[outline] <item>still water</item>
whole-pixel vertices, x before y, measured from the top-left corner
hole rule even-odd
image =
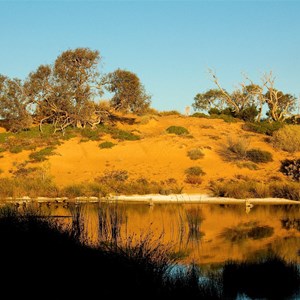
[[[80,220],[81,228],[81,237],[83,241],[91,245],[98,245],[100,240],[114,237],[124,241],[130,237],[137,239],[150,234],[153,239],[158,239],[180,254],[182,263],[194,262],[200,265],[210,267],[221,264],[228,260],[239,260],[260,258],[271,253],[277,255],[287,261],[291,261],[300,264],[300,206],[257,205],[247,212],[244,205],[234,205],[226,206],[222,205],[194,204],[156,204],[152,206],[145,204],[112,204],[99,203],[63,206],[61,205],[41,206],[43,215],[61,216],[56,220],[66,227],[72,226],[75,217]]]

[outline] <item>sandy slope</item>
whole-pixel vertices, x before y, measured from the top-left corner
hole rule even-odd
[[[264,141],[265,136],[247,132],[241,129],[242,123],[226,123],[222,120],[214,120],[174,116],[158,117],[149,118],[144,117],[139,120],[142,122],[131,125],[118,124],[119,128],[136,132],[143,137],[138,141],[126,141],[122,142],[114,141],[117,145],[111,149],[100,149],[96,141],[82,142],[77,138],[72,139],[59,146],[56,151],[57,155],[51,156],[46,164],[58,185],[65,185],[89,181],[93,181],[96,177],[102,175],[105,170],[127,170],[131,178],[144,177],[148,179],[158,181],[174,177],[183,188],[185,193],[200,193],[207,192],[208,181],[223,178],[231,178],[240,174],[263,180],[271,176],[282,176],[278,171],[281,160],[287,156],[284,152],[274,150],[271,145]],[[229,137],[235,138],[242,136],[247,137],[251,148],[258,148],[272,152],[274,162],[259,165],[260,170],[250,170],[246,168],[239,168],[235,162],[226,161],[222,153]],[[24,151],[18,154],[5,153],[0,162],[1,168],[5,172],[0,176],[7,176],[10,169],[14,169],[15,162],[19,163],[27,159],[29,152]],[[192,166],[200,166],[206,173],[200,186],[195,186],[185,183],[185,169]],[[164,131],[171,125],[183,126],[188,129],[193,138],[189,138],[168,134]],[[204,158],[194,161],[187,156],[187,151],[194,148],[200,148],[205,154]],[[102,137],[103,141],[112,140],[109,135]]]

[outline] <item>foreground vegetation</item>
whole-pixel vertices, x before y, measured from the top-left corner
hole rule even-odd
[[[45,218],[32,208],[24,212],[18,212],[13,208],[5,207],[0,210],[1,268],[3,273],[2,292],[7,292],[23,296],[28,295],[32,296],[39,295],[40,290],[47,291],[48,297],[67,296],[83,295],[87,297],[94,297],[95,293],[102,297],[126,296],[136,298],[144,295],[168,299],[235,299],[238,294],[245,294],[255,298],[259,297],[270,299],[275,295],[279,295],[283,298],[291,296],[299,290],[299,272],[296,266],[275,257],[271,257],[258,263],[247,261],[243,263],[231,262],[226,263],[221,272],[205,275],[206,280],[198,280],[204,278],[200,268],[196,266],[182,268],[178,265],[177,256],[172,250],[171,245],[167,246],[162,244],[160,239],[154,240],[150,233],[140,237],[127,237],[122,240],[118,229],[122,220],[122,212],[115,206],[99,208],[99,245],[87,246],[83,233],[82,221],[77,207],[73,207],[73,215],[69,227],[65,227],[58,220]],[[16,273],[18,276],[18,289],[14,289]],[[197,229],[201,219],[192,222]]]

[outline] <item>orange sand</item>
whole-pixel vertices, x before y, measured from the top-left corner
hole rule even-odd
[[[226,123],[222,120],[172,116],[156,117],[150,118],[142,117],[136,124],[132,125],[117,124],[120,129],[132,131],[142,136],[142,140],[119,142],[111,139],[109,135],[102,137],[102,141],[112,141],[118,145],[110,149],[100,149],[98,146],[100,142],[91,141],[87,142],[82,142],[77,138],[72,139],[57,147],[56,151],[57,155],[49,157],[49,161],[36,165],[46,165],[57,184],[64,186],[70,184],[85,182],[92,182],[97,176],[101,176],[105,170],[127,170],[131,178],[143,177],[148,179],[158,181],[174,177],[183,188],[185,193],[200,193],[207,192],[207,186],[210,181],[220,178],[232,178],[237,175],[243,175],[262,180],[272,176],[283,176],[278,171],[281,160],[287,157],[286,153],[275,149],[269,144],[264,141],[265,136],[241,130],[242,122],[234,123]],[[234,138],[241,137],[248,137],[250,141],[250,148],[258,148],[269,151],[273,154],[274,161],[266,164],[259,164],[259,170],[250,170],[246,168],[239,168],[235,162],[229,162],[224,159],[222,151],[226,146],[228,137]],[[29,151],[24,151],[18,154],[12,154],[5,151],[0,161],[0,168],[4,171],[0,176],[9,176],[9,170],[14,170],[18,164],[28,159]],[[200,166],[206,174],[203,178],[203,183],[197,187],[184,182],[185,178],[184,170],[192,166]],[[167,134],[165,130],[171,125],[182,126],[188,129],[193,138],[179,136]],[[187,151],[196,148],[201,148],[205,156],[198,160],[191,160],[187,155]]]

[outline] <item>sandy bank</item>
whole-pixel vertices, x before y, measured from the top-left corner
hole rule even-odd
[[[104,197],[78,197],[71,199],[65,197],[61,198],[51,198],[43,197],[31,198],[27,197],[17,198],[7,198],[3,199],[2,203],[28,203],[32,202],[43,203],[65,203],[69,202],[76,203],[85,203],[108,202],[117,202],[140,203],[146,203],[150,204],[161,203],[181,203],[210,204],[240,204],[248,206],[253,205],[290,205],[288,204],[300,205],[300,201],[296,201],[282,198],[258,198],[240,199],[220,197],[214,197],[203,194],[175,194],[169,195],[150,194],[146,195],[111,195]]]

